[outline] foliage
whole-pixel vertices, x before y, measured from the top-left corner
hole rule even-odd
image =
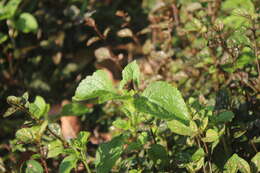
[[[256,0],[239,0],[211,1],[189,0],[185,1],[175,0],[150,0],[123,2],[118,0],[101,2],[82,0],[55,1],[35,1],[5,0],[0,2],[0,45],[2,50],[0,54],[0,76],[4,82],[0,84],[0,97],[7,99],[0,111],[4,110],[0,128],[7,135],[0,136],[3,141],[0,148],[6,156],[0,157],[0,172],[62,172],[80,171],[104,173],[113,172],[129,172],[133,173],[146,172],[214,172],[241,173],[259,172],[260,168],[259,136],[260,80],[259,50],[260,44],[259,7],[260,3]],[[81,120],[83,129],[76,138],[67,140],[62,136],[58,118],[69,115],[78,116]],[[111,136],[111,140],[99,143],[93,147],[92,136],[97,134],[96,129],[102,129]],[[72,98],[72,103],[63,106],[59,114],[51,115],[52,103],[58,103],[65,99]],[[86,103],[94,106],[86,108]],[[25,160],[20,154],[26,154]]]

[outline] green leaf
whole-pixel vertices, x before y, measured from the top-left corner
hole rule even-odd
[[[39,132],[41,127],[39,126],[34,126],[30,128],[25,128],[19,129],[16,133],[16,138],[21,141],[25,143],[30,143],[35,141],[36,139],[36,137]]]
[[[219,137],[218,132],[216,132],[216,131],[212,129],[208,129],[206,133],[206,137],[202,139],[204,142],[212,142],[217,141]]]
[[[250,21],[247,18],[239,16],[233,15],[231,15],[223,19],[223,21],[224,25],[229,27],[233,29],[238,29],[242,27],[242,26],[245,27],[250,27],[251,25]]]
[[[9,107],[6,111],[3,116],[4,118],[9,116],[13,114],[14,113],[19,110],[17,107]]]
[[[180,135],[188,136],[192,136],[193,134],[193,133],[192,129],[179,121],[175,120],[172,120],[167,122],[168,126],[172,132]]]
[[[248,163],[244,159],[240,158],[237,154],[233,154],[231,158],[229,158],[229,159],[226,163],[224,167],[224,173],[237,173],[239,171],[242,173],[251,173],[250,167]]]
[[[0,20],[9,19],[13,17],[21,1],[22,0],[9,0],[9,1],[4,7],[1,3],[0,6]]]
[[[34,160],[29,160],[27,161],[26,162],[26,168],[25,172],[28,173],[43,173],[43,169],[40,163]]]
[[[33,32],[37,31],[38,27],[38,25],[37,21],[35,17],[29,13],[23,13],[19,16],[18,20],[15,21],[15,28],[25,33]]]
[[[112,139],[110,142],[104,143],[100,145],[96,154],[96,169],[98,173],[107,173],[111,170],[115,163],[119,158],[123,151],[124,137],[124,136],[120,135],[122,136],[118,136]]]
[[[234,113],[230,111],[225,111],[223,112],[222,112],[215,117],[214,117],[216,122],[218,123],[222,123],[231,122],[234,117]]]
[[[59,140],[56,140],[49,142],[47,146],[48,146],[48,154],[47,158],[53,158],[57,156],[62,153],[63,153],[63,149],[64,150],[62,142]]]
[[[86,145],[88,141],[90,134],[90,133],[85,131],[81,131],[77,136],[77,138],[76,138],[82,145]]]
[[[168,160],[168,155],[166,150],[162,145],[158,144],[152,144],[150,148],[148,150],[148,154],[149,158],[153,160],[156,164],[157,159],[158,160],[162,161],[163,164],[166,164]]]
[[[198,161],[205,156],[205,152],[204,152],[203,148],[199,148],[192,156],[191,158],[193,162],[197,162]]]
[[[61,116],[78,116],[83,115],[91,111],[84,105],[79,103],[70,103],[72,104],[67,104],[64,106],[63,107],[61,112]]]
[[[111,99],[117,96],[118,96],[115,92],[112,82],[109,78],[107,73],[106,72],[102,70],[97,70],[92,76],[88,76],[83,80],[80,83],[76,90],[73,100],[78,101],[82,101],[92,99],[99,98],[99,102],[101,103]]]
[[[179,120],[186,124],[188,124],[189,119],[190,121],[190,116],[187,109],[186,105],[178,89],[165,82],[159,81],[158,82],[154,82],[149,85],[143,92],[141,97],[135,97],[134,102],[134,104],[137,110],[141,112],[149,114],[159,118],[166,119],[170,120],[175,119]]]
[[[222,5],[221,9],[229,12],[233,10],[234,9],[240,9],[238,8],[246,10],[251,13],[254,13],[255,12],[255,8],[254,5],[251,0],[228,0],[224,1],[221,5]]]
[[[0,34],[0,44],[1,44],[7,40],[8,38],[8,36],[7,35],[2,33],[1,31]]]
[[[36,96],[34,103],[31,103],[29,106],[29,111],[33,114],[35,118],[39,119],[48,113],[48,112],[50,108],[50,107],[41,96]]]
[[[257,173],[260,172],[260,152],[259,152],[251,159],[251,163],[252,171],[253,173]]]
[[[138,65],[136,61],[134,61],[132,62],[125,67],[122,73],[122,75],[123,79],[120,82],[119,89],[123,89],[123,88],[128,82],[133,81],[133,83],[137,88],[139,87],[140,79],[140,71]]]
[[[75,168],[78,160],[76,156],[74,155],[70,155],[66,157],[65,157],[62,161],[59,167],[59,173],[70,173],[73,168]]]
[[[126,120],[120,118],[116,119],[113,123],[113,127],[114,125],[117,129],[118,128],[126,130],[130,129],[130,123],[129,125],[130,122]]]
[[[255,57],[252,49],[248,47],[244,47],[242,50],[241,54],[235,64],[235,67],[238,68],[242,69],[243,68],[247,65],[248,65],[254,62],[256,58]]]

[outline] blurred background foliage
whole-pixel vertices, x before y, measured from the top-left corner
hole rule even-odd
[[[28,90],[31,96],[42,95],[51,104],[59,104],[65,99],[70,99],[74,92],[77,85],[82,78],[100,68],[106,69],[111,72],[115,83],[120,79],[121,71],[126,64],[134,59],[138,60],[143,76],[143,88],[153,80],[165,80],[178,87],[186,98],[198,98],[201,103],[215,106],[215,110],[230,109],[236,114],[232,125],[230,136],[239,131],[247,130],[243,138],[234,139],[240,141],[233,149],[245,153],[245,158],[252,158],[250,152],[243,152],[248,149],[242,146],[250,141],[254,140],[257,146],[260,141],[258,137],[260,130],[259,120],[260,116],[260,75],[259,63],[260,33],[259,0],[166,0],[133,0],[129,1],[115,0],[54,0],[0,0],[0,111],[1,115],[7,109],[6,97],[10,95],[19,95]],[[84,128],[89,129],[101,126],[107,130],[118,113],[116,105],[109,104],[102,107],[94,107],[94,111],[86,118],[82,118]],[[17,115],[14,119],[0,120],[0,151],[2,159],[6,162],[13,159],[8,154],[9,140],[14,136],[14,129],[19,128],[19,123],[22,118]]]

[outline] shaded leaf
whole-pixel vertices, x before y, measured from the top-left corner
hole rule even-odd
[[[74,116],[72,115],[77,116],[83,115],[91,111],[84,105],[79,103],[70,103],[72,104],[67,104],[64,106],[63,107],[61,112],[61,116],[67,116],[65,115]]]
[[[76,167],[76,164],[78,160],[76,156],[74,155],[70,155],[66,157],[62,160],[62,161],[59,167],[59,173],[70,173],[73,168]]]
[[[107,173],[111,170],[115,163],[119,158],[123,151],[124,138],[121,134],[121,136],[118,136],[112,139],[110,142],[104,143],[100,145],[96,154],[96,164],[95,162],[97,172],[100,173]]]
[[[226,111],[222,112],[215,117],[215,121],[218,123],[222,123],[231,122],[234,117],[234,113],[230,111]]]
[[[34,160],[29,160],[27,161],[26,162],[26,167],[25,172],[28,173],[43,173],[43,169],[40,163]]]

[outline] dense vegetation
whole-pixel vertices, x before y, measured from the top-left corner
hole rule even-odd
[[[105,173],[112,172],[149,173],[170,172],[237,173],[260,173],[260,22],[260,0],[132,0],[128,1],[112,0],[99,1],[95,0],[0,0],[0,112],[1,116],[0,127],[0,172],[26,172],[30,173],[51,172],[90,172]],[[62,135],[61,118],[72,115],[80,118],[81,130],[76,137]],[[62,105],[61,111],[55,111],[55,105]]]

